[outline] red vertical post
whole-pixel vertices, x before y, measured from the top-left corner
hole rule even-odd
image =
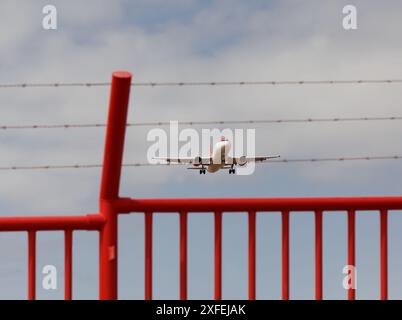
[[[289,300],[289,211],[283,211],[282,214],[282,300]]]
[[[380,257],[381,261],[380,266],[380,275],[381,273],[380,288],[381,292],[380,296],[381,300],[388,300],[388,214],[387,210],[381,210],[380,215]]]
[[[72,298],[72,230],[65,230],[65,278],[64,282],[65,296],[65,300],[71,300]]]
[[[222,300],[222,212],[217,211],[219,212],[215,212],[215,246],[214,257],[215,255],[214,264],[215,285],[214,300]]]
[[[248,285],[248,294],[249,300],[256,300],[256,212],[251,210],[248,214],[248,222],[249,230],[248,234],[249,238],[249,243],[248,241],[249,246],[248,250],[249,256],[248,266],[249,270],[248,269],[249,274]]]
[[[109,106],[109,110],[107,123],[105,144],[100,195],[101,199],[117,199],[119,194],[121,168],[123,156],[125,135],[127,119],[129,99],[132,75],[127,72],[114,72],[112,78]]]
[[[100,212],[104,216],[106,221],[100,233],[100,269],[99,273],[100,281],[100,299],[117,299],[118,294],[117,283],[117,256],[118,252],[117,241],[117,213],[113,205],[113,201],[117,200],[119,196],[119,191],[122,161],[123,157],[125,135],[131,82],[131,74],[127,72],[113,72],[109,105],[109,111],[106,132],[106,136],[103,165],[100,195]]]
[[[187,216],[188,216],[187,212],[180,212],[180,300],[187,300]]]
[[[316,292],[315,294],[316,300],[323,300],[323,281],[322,260],[323,262],[322,255],[323,245],[322,234],[323,230],[322,229],[322,211],[316,211],[315,214],[315,280]]]
[[[348,300],[355,300],[356,295],[355,292],[355,280],[356,282],[355,265],[355,212],[354,210],[350,210],[349,212],[348,210],[348,265],[353,267],[353,273],[350,275],[353,282],[351,285],[354,286],[348,289]]]
[[[153,219],[153,212],[145,212],[145,300],[152,300],[152,276],[153,278],[152,272],[152,268],[153,248],[152,250],[153,242],[153,235],[152,231]]]
[[[28,299],[31,300],[35,300],[36,298],[36,231],[29,231],[28,234]]]

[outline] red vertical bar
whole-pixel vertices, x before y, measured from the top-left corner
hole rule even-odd
[[[118,226],[117,213],[114,209],[111,202],[104,202],[102,205],[101,214],[105,216],[106,222],[100,232],[100,253],[99,257],[100,265],[99,277],[100,299],[103,300],[116,300],[118,296],[117,279],[118,281],[118,267],[117,263],[118,245],[117,232]]]
[[[65,230],[65,281],[65,285],[64,283],[65,289],[65,300],[71,300],[72,298],[72,230]]]
[[[215,281],[215,285],[214,300],[222,300],[222,212],[215,212],[215,252],[214,269]]]
[[[322,259],[323,242],[322,237],[322,211],[316,211],[315,214],[315,272],[316,300],[323,300],[323,282]]]
[[[380,214],[380,257],[381,261],[380,266],[381,280],[380,284],[381,290],[381,297],[380,295],[381,300],[387,300],[388,298],[388,240],[388,214],[387,210],[382,210]]]
[[[153,212],[145,212],[145,300],[152,300],[152,269],[153,247],[152,249],[153,243],[153,226],[152,228],[153,222]]]
[[[289,212],[285,210],[282,214],[282,300],[289,300]]]
[[[180,300],[187,300],[187,216],[188,216],[187,212],[180,212]]]
[[[349,266],[353,266],[354,269],[355,267],[355,212],[354,210],[350,210],[349,212],[348,210],[348,264]],[[356,290],[352,288],[348,288],[348,299],[351,300],[355,300],[356,296],[355,292]],[[352,276],[352,280],[355,281],[356,277],[354,273],[350,276]],[[355,283],[352,283],[353,287],[355,286]],[[355,272],[355,268],[354,271],[352,272]]]
[[[248,290],[249,300],[256,300],[256,212],[251,210],[248,214],[249,230],[249,259],[248,263],[249,271],[249,281],[248,286],[249,284]]]
[[[125,135],[131,80],[131,74],[127,72],[113,72],[111,88],[104,154],[101,184],[100,197],[100,213],[105,217],[106,221],[100,233],[100,249],[99,283],[100,299],[114,300],[117,299],[118,293],[117,281],[118,277],[118,260],[117,225],[117,213],[113,206],[113,201],[118,199],[119,195],[119,189],[124,146]]]
[[[35,300],[36,298],[36,231],[29,231],[28,234],[28,299],[31,300]]]
[[[128,109],[131,81],[132,75],[127,72],[114,72],[112,78],[106,134],[102,173],[101,189],[100,194],[101,199],[116,199],[119,194],[120,177],[121,173],[121,167],[123,156],[125,135]]]

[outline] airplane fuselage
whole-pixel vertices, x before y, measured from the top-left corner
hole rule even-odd
[[[216,143],[212,151],[211,157],[212,161],[212,163],[208,165],[207,170],[208,172],[213,173],[217,171],[225,166],[225,161],[228,157],[229,152],[231,148],[231,145],[229,141],[225,140],[226,141],[220,141]]]

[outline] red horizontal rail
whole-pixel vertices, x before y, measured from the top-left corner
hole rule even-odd
[[[169,199],[139,199],[121,198],[114,201],[113,205],[116,211],[120,213],[141,212],[149,211],[156,212],[176,212],[184,210],[188,212],[204,212],[227,211],[238,212],[261,211],[276,211],[280,212],[284,210],[289,211],[320,211],[379,210],[383,209],[392,210],[402,209],[402,197],[340,197],[326,198],[245,198],[227,199],[223,198]]]
[[[31,231],[29,230],[42,231],[46,230],[48,231],[73,229],[76,230],[100,230],[105,222],[104,217],[98,214],[89,214],[84,216],[54,216],[18,217],[0,217],[0,232],[11,231]]]

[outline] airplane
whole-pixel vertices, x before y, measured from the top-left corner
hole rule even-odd
[[[231,158],[228,154],[231,148],[231,144],[229,140],[222,136],[219,142],[217,142],[211,152],[210,157],[202,157],[198,156],[194,157],[181,157],[177,158],[165,157],[155,157],[152,159],[166,161],[169,165],[170,163],[183,164],[188,164],[193,166],[186,169],[199,170],[200,174],[206,174],[206,171],[213,174],[221,169],[229,169],[229,174],[236,173],[235,165],[243,166],[250,162],[262,162],[270,159],[279,158],[279,155],[271,156],[267,156],[249,157],[243,156]]]

